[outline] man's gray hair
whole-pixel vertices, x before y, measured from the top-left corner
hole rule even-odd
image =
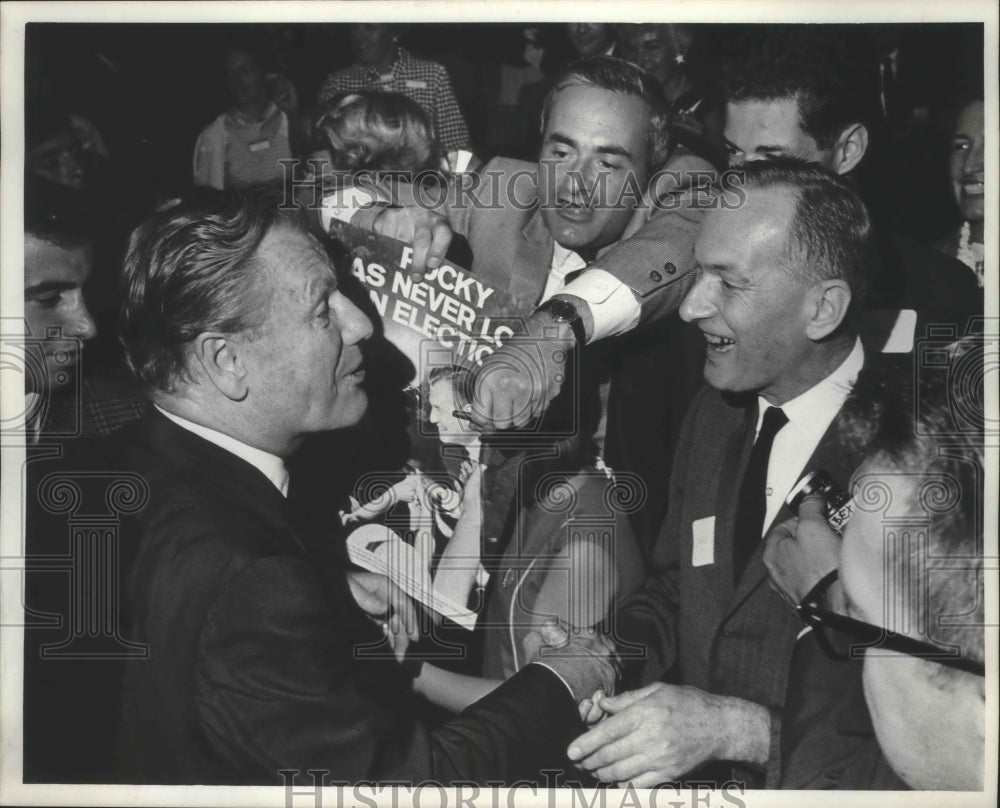
[[[301,209],[282,209],[280,192],[268,189],[223,192],[199,188],[190,200],[155,215],[132,232],[124,265],[124,291],[119,332],[130,370],[145,386],[170,392],[178,379],[187,379],[187,350],[197,336],[205,332],[244,333],[262,325],[266,302],[262,293],[256,253],[267,232],[279,223],[306,231]]]
[[[668,123],[669,119],[669,108],[660,85],[655,78],[640,68],[619,58],[601,55],[577,60],[569,65],[546,96],[542,112],[541,125],[543,133],[546,126],[550,109],[556,95],[569,86],[583,84],[639,98],[647,107],[650,116],[648,136],[650,171],[657,171],[663,166],[669,155]]]

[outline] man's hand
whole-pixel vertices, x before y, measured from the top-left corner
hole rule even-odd
[[[424,273],[439,266],[445,257],[453,235],[452,229],[446,217],[432,210],[417,206],[389,207],[379,213],[374,220],[372,227],[376,233],[411,244],[413,249],[412,260],[409,271],[417,281],[421,280]]]
[[[485,358],[473,378],[471,419],[482,430],[498,430],[522,426],[540,417],[559,392],[565,380],[568,356],[575,344],[571,325],[557,321],[545,312],[536,312],[526,320],[526,334],[511,337],[496,351]],[[577,298],[573,298],[584,321],[585,333],[592,334],[593,323],[587,303]]]
[[[549,621],[544,625],[528,634],[523,641],[523,649],[527,663],[539,662],[553,669],[569,686],[578,703],[591,696],[598,690],[612,693],[617,676],[619,664],[613,643],[605,636],[592,629],[566,630]]]
[[[828,573],[838,567],[841,539],[828,525],[823,514],[824,500],[820,495],[811,495],[804,498],[800,506],[798,519],[792,518],[772,528],[766,539],[763,560],[770,573],[771,586],[793,607],[797,606],[811,589]]]
[[[586,698],[579,702],[578,709],[581,721],[588,726],[595,723],[604,717],[605,713],[601,707],[601,702],[605,695],[602,690],[597,690],[591,698]]]
[[[360,608],[373,618],[380,621],[397,660],[403,660],[409,641],[416,641],[419,635],[417,616],[410,598],[397,586],[385,576],[377,573],[362,571],[351,571],[346,574],[352,595]]]
[[[770,716],[764,707],[739,699],[714,695],[695,688],[654,683],[641,689],[602,699],[600,706],[607,717],[571,743],[567,753],[570,759],[601,781],[622,784],[631,782],[634,787],[647,788],[679,778],[707,761],[721,759],[762,763],[766,761],[770,737]]]
[[[270,100],[289,116],[297,115],[299,108],[299,97],[296,87],[284,76],[277,73],[271,73],[266,78]]]

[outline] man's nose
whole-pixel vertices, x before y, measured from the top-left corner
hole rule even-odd
[[[570,197],[577,201],[589,196],[596,181],[596,173],[593,161],[578,158],[566,167],[561,183],[564,190]]]
[[[64,328],[64,334],[68,337],[75,337],[85,341],[93,339],[97,333],[96,324],[83,299],[83,295],[80,293]]]
[[[984,153],[985,139],[974,139],[965,168],[967,173],[976,173],[984,171]]]
[[[704,276],[699,276],[695,283],[684,298],[680,307],[679,313],[684,322],[692,322],[709,318],[715,313],[716,309],[712,297],[711,289]]]
[[[61,152],[60,157],[59,166],[61,175],[67,183],[76,183],[83,180],[85,172],[80,158],[73,152],[67,149]]]
[[[334,292],[333,307],[341,327],[341,333],[343,342],[348,345],[353,345],[361,342],[373,336],[373,325],[367,316],[345,296],[340,292]]]

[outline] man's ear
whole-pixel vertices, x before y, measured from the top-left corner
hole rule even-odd
[[[843,129],[834,148],[831,167],[837,174],[845,175],[851,172],[861,161],[866,154],[869,142],[869,134],[865,125],[861,123],[852,123]]]
[[[196,338],[193,348],[194,357],[204,376],[226,397],[236,402],[246,397],[248,389],[247,371],[241,359],[237,344],[232,335],[213,332],[206,332]]]
[[[812,341],[818,341],[832,334],[840,325],[846,317],[851,301],[851,290],[844,280],[834,279],[816,283],[810,291],[807,301],[809,317],[806,328],[806,334]]]

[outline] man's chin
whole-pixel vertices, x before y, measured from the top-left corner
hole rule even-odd
[[[364,390],[358,389],[352,392],[349,401],[338,401],[338,405],[332,416],[330,429],[332,430],[352,427],[358,424],[364,417],[368,408],[368,397]]]

